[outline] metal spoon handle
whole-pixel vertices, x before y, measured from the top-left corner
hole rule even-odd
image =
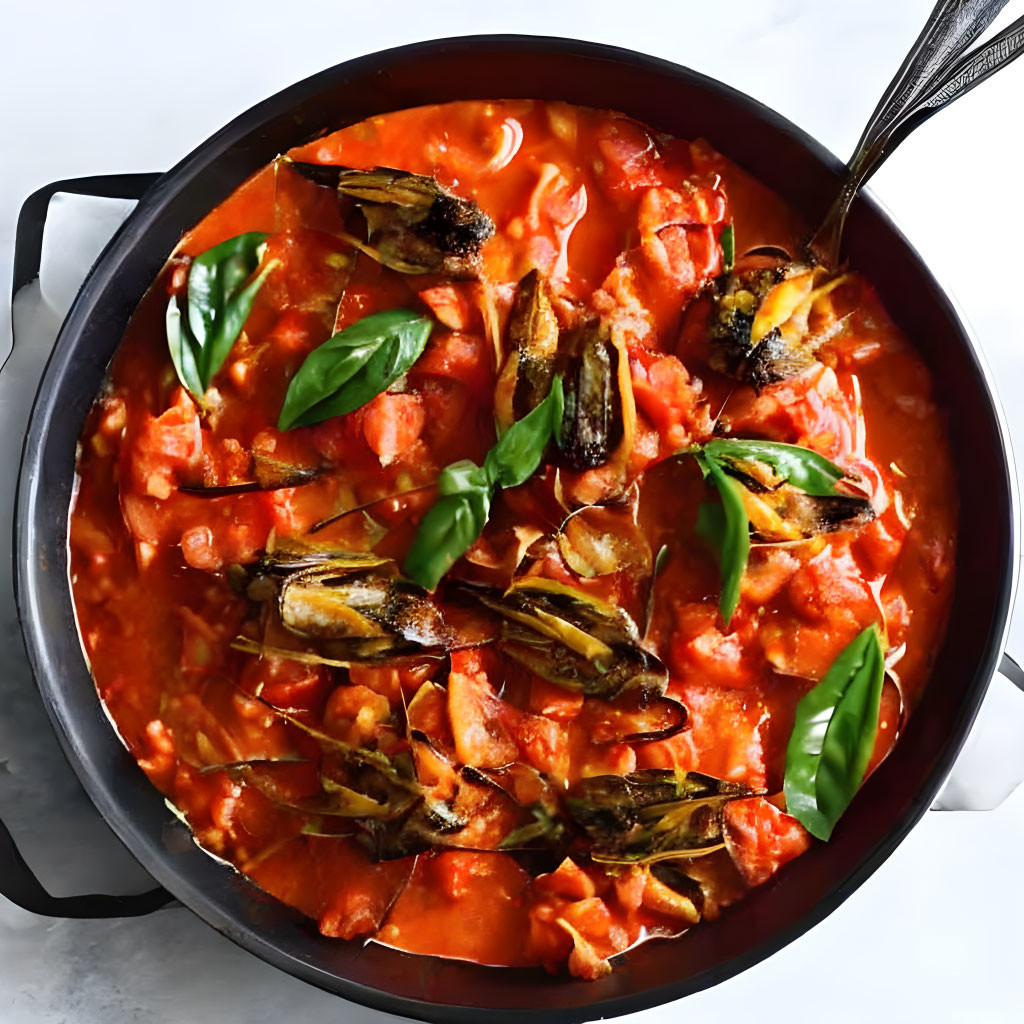
[[[856,193],[907,135],[936,112],[967,92],[997,70],[1024,53],[1024,17],[1020,18],[983,46],[967,54],[962,52],[991,22],[1007,0],[983,3],[956,3],[940,0],[915,47],[886,91],[848,165],[849,172],[841,190],[808,247],[828,265],[838,264],[840,239],[846,217]]]
[[[886,131],[932,82],[936,81],[990,24],[1009,0],[939,0],[910,51],[884,92],[870,118],[855,149],[855,155],[868,151],[879,136]]]

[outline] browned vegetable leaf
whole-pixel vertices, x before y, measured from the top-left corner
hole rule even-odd
[[[480,600],[504,618],[502,650],[550,682],[593,696],[610,700],[629,690],[637,690],[648,697],[661,696],[667,684],[667,670],[657,658],[641,646],[636,625],[627,613],[585,592],[554,581],[536,577],[526,577],[515,581],[502,597],[480,591]]]
[[[755,260],[731,272],[717,290],[710,338],[716,350],[712,363],[714,368],[746,382],[759,389],[792,376],[815,363],[817,349],[828,338],[830,330],[841,325],[844,318],[832,309],[829,295],[847,279],[847,275],[830,277],[824,268]],[[813,322],[816,315],[822,324]]]
[[[399,578],[394,562],[369,553],[324,552],[264,558],[249,589],[250,596],[259,600],[275,595],[281,623],[290,631],[319,642],[326,657],[343,662],[375,662],[413,653],[436,652],[447,648],[452,638],[437,607],[420,589]]]
[[[672,858],[701,856],[722,848],[722,808],[730,800],[751,794],[749,787],[693,772],[647,769],[624,776],[599,776],[581,780],[570,790],[567,806],[576,823],[595,841],[590,856],[600,863],[651,863]]]
[[[433,178],[390,168],[362,170],[341,167],[295,163],[294,168],[319,184],[336,188],[340,199],[352,202],[360,208],[366,220],[368,234],[366,244],[353,240],[361,251],[392,269],[411,274],[442,273],[455,277],[475,277],[479,274],[482,244],[494,233],[494,223],[474,202],[457,197]]]
[[[548,394],[555,373],[559,342],[559,324],[552,307],[550,285],[535,268],[520,281],[507,328],[509,355],[502,370],[495,392],[496,418],[501,429],[507,429],[515,421],[524,417],[541,403]]]

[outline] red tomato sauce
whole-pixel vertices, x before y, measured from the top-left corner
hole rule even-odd
[[[341,939],[368,937],[416,953],[601,976],[613,956],[650,936],[678,934],[763,882],[811,841],[779,796],[796,704],[860,630],[880,622],[907,707],[916,704],[944,629],[953,583],[957,505],[945,424],[925,365],[885,312],[868,281],[854,274],[833,294],[837,328],[811,369],[757,392],[711,370],[706,339],[709,282],[723,271],[722,230],[734,223],[737,253],[766,240],[796,248],[805,228],[781,200],[706,144],[659,136],[621,115],[551,102],[465,102],[398,112],[343,129],[289,153],[294,160],[362,168],[388,166],[430,176],[487,212],[495,224],[477,281],[397,273],[352,250],[335,195],[276,162],[255,175],[188,233],[136,311],[83,431],[70,536],[72,583],[80,630],[99,693],[125,743],[154,784],[182,811],[200,844]],[[495,441],[494,408],[506,324],[518,281],[534,268],[556,283],[560,315],[577,303],[615,323],[626,341],[637,418],[624,472],[640,482],[639,522],[654,551],[666,544],[672,555],[655,582],[648,645],[669,666],[669,694],[687,706],[688,727],[661,741],[626,741],[651,710],[565,691],[484,648],[389,666],[340,668],[237,650],[235,637],[258,639],[252,603],[237,589],[238,570],[341,510],[419,487],[427,489],[342,519],[314,535],[317,545],[404,558],[442,467],[462,458],[480,463]],[[588,777],[657,767],[699,772],[751,787],[755,795],[725,805],[725,850],[675,863],[700,892],[687,899],[647,865],[609,868],[571,850],[559,864],[499,851],[508,832],[527,823],[498,791],[472,789],[458,846],[377,862],[341,825],[293,813],[316,798],[325,750],[309,729],[354,747],[402,751],[405,715],[453,764],[491,770],[522,764],[563,788]],[[876,514],[862,529],[822,534],[799,544],[753,546],[730,624],[718,614],[718,562],[693,528],[706,488],[692,459],[668,458],[716,431],[809,446],[862,480]],[[163,332],[168,295],[182,289],[189,258],[242,231],[270,232],[265,259],[278,261],[200,410],[175,377]],[[351,413],[286,432],[275,426],[289,382],[308,354],[338,330],[371,313],[398,307],[429,313],[436,323],[426,348],[403,382]],[[465,572],[483,580],[502,576],[511,531],[550,500],[551,473],[501,493]],[[550,546],[528,571],[570,584],[642,617],[647,590],[629,570],[582,578]],[[209,498],[187,490],[250,481],[254,455],[328,470],[302,486]],[[900,725],[900,692],[885,684],[872,768],[885,756]],[[601,467],[567,479],[578,501],[600,494],[606,482]],[[441,761],[420,745],[416,771],[454,792]],[[282,758],[269,785],[237,765]],[[262,636],[269,646],[296,648],[295,637]]]

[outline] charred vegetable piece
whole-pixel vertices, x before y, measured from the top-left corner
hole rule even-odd
[[[371,572],[361,571],[352,572],[348,566],[330,565],[304,571],[289,578],[282,587],[279,606],[283,623],[294,632],[331,639],[367,639],[386,636],[396,637],[415,647],[430,648],[443,645],[446,635],[439,612],[427,598],[398,580],[385,579]]]
[[[317,479],[323,472],[322,466],[301,466],[290,464],[260,452],[253,452],[251,468],[254,480],[240,483],[217,486],[184,486],[180,488],[181,492],[204,497],[217,497],[234,494],[261,491],[266,491],[298,487]]]
[[[650,698],[664,693],[668,677],[666,668],[656,657],[641,646],[636,625],[626,612],[584,592],[557,582],[537,577],[519,579],[498,599],[481,592],[480,600],[503,616],[504,621],[501,645],[504,652],[552,683],[593,696],[609,700],[628,690],[637,689]]]
[[[799,373],[816,362],[816,349],[825,339],[815,334],[808,322],[813,309],[846,279],[846,274],[830,278],[823,268],[792,264],[766,266],[759,262],[730,273],[718,287],[710,336],[716,350],[711,362],[714,368],[760,389]]]
[[[466,822],[460,818],[445,804],[420,801],[406,815],[396,819],[364,819],[358,823],[357,840],[364,846],[373,861],[395,860],[436,848],[454,845],[450,838],[466,827]]]
[[[444,273],[454,277],[473,277],[479,274],[482,244],[494,233],[494,223],[474,202],[457,197],[430,177],[390,168],[366,170],[296,163],[294,168],[318,184],[337,188],[340,197],[353,201],[364,213],[368,230],[367,245],[360,249],[387,267],[403,273]]]
[[[550,283],[535,268],[520,281],[508,325],[508,343],[510,351],[496,389],[496,417],[503,430],[524,417],[541,403],[549,392],[555,372],[559,343],[559,325],[551,301]]]
[[[320,793],[297,799],[273,772],[248,765],[228,768],[230,774],[240,782],[257,789],[274,804],[305,819],[302,830],[306,835],[353,836],[367,851],[374,861],[397,859],[441,846],[451,845],[450,836],[464,828],[465,824],[446,804],[427,800],[409,788],[395,788],[384,775],[373,776],[365,770],[349,786],[326,775],[320,775]]]
[[[374,555],[358,553],[335,553],[264,561],[263,571],[280,579],[277,601],[281,621],[286,628],[304,637],[330,642],[329,653],[334,658],[352,661],[372,661],[417,651],[443,650],[451,639],[439,610],[419,588],[398,578],[395,563]],[[249,596],[266,597],[265,576],[250,583]]]
[[[603,320],[589,319],[572,331],[561,331],[552,303],[550,284],[534,269],[521,280],[509,322],[507,341],[510,353],[501,372],[495,394],[495,416],[501,430],[525,417],[543,401],[556,374],[562,377],[566,403],[557,437],[565,467],[579,472],[603,466],[617,456],[623,464],[632,443],[636,416],[628,358],[623,340]]]
[[[391,757],[378,750],[354,747],[311,726],[285,711],[263,701],[276,714],[320,743],[323,755],[319,779],[320,794],[297,800],[279,786],[274,776],[265,771],[256,776],[251,765],[244,768],[243,780],[256,786],[275,803],[307,818],[307,829],[317,834],[342,834],[354,836],[367,850],[374,860],[396,859],[438,846],[451,845],[449,836],[465,827],[465,823],[445,802],[431,798],[427,789],[417,780],[414,761],[407,751]],[[351,819],[341,826],[329,822],[338,818]]]
[[[565,363],[565,403],[560,444],[566,461],[571,468],[578,471],[594,468],[606,462],[623,437],[622,399],[619,386],[618,373],[620,353],[612,342],[610,329],[602,321],[585,325],[564,339],[561,357]]]
[[[709,336],[715,348],[712,358],[712,366],[721,372],[746,380],[758,387],[768,382],[760,380],[749,365],[754,347],[751,336],[754,317],[761,302],[770,289],[779,282],[784,271],[779,266],[732,272],[720,283],[714,298],[714,312]]]
[[[727,801],[750,795],[749,787],[693,772],[688,773],[648,768],[625,776],[600,776],[583,779],[573,786],[567,799],[567,807],[574,820],[595,841],[591,853],[593,860],[604,863],[650,863],[671,858],[700,856],[723,848],[722,811]]]
[[[848,496],[819,497],[806,494],[791,485],[783,484],[775,489],[761,492],[741,484],[741,497],[749,520],[752,539],[763,542],[781,542],[804,539],[822,533],[861,526],[875,518],[869,500]]]
[[[752,538],[764,542],[780,542],[797,540],[840,529],[860,526],[874,518],[874,512],[869,499],[840,493],[834,487],[844,476],[843,471],[819,454],[799,446],[753,440],[716,439],[704,446],[704,452],[713,456],[722,467],[740,486],[740,495],[749,522]]]

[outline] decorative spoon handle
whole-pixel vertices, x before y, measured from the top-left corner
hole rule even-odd
[[[963,51],[988,27],[1008,0],[940,0],[907,58],[887,88],[866,127],[848,166],[848,177],[808,247],[828,266],[837,265],[843,225],[856,193],[908,134],[931,116],[1024,52],[1024,16],[1010,25],[988,43],[967,54]]]
[[[867,151],[881,134],[885,132],[931,83],[938,79],[990,24],[1009,0],[939,0],[907,56],[882,95],[865,128],[855,150],[855,155]]]

